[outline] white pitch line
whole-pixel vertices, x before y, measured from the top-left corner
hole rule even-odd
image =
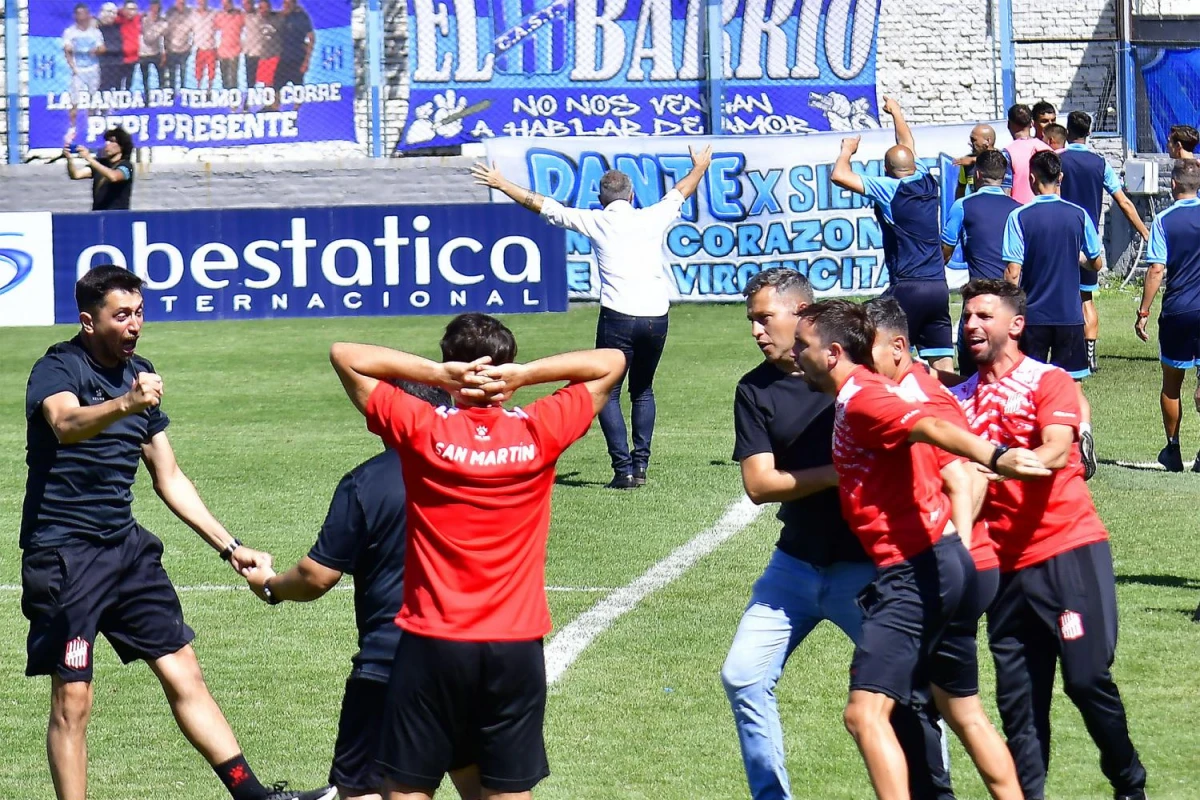
[[[685,573],[700,560],[754,521],[763,510],[744,496],[731,504],[715,524],[672,552],[631,583],[613,591],[588,610],[563,627],[547,644],[545,654],[547,684],[555,684],[584,650],[619,618],[633,609],[645,598],[668,585]]]
[[[247,585],[227,584],[202,584],[190,586],[175,586],[176,591],[182,593],[209,592],[230,592],[248,590]],[[587,586],[580,587],[566,586],[547,586],[545,591],[557,593],[586,593],[593,594],[608,593],[614,591],[612,588]],[[21,592],[22,586],[13,584],[0,584],[0,592]],[[332,591],[350,591],[354,586],[350,583],[336,585]]]
[[[1165,471],[1165,467],[1157,461],[1151,462],[1136,462],[1122,461],[1118,460],[1113,462],[1116,466],[1136,469]]]

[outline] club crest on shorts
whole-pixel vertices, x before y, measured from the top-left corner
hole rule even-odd
[[[1059,618],[1059,624],[1062,637],[1065,641],[1071,641],[1083,637],[1084,633],[1084,629],[1081,614],[1068,610],[1062,613]]]
[[[77,637],[67,643],[65,650],[64,663],[66,667],[77,670],[86,669],[90,663],[90,643],[82,637]]]

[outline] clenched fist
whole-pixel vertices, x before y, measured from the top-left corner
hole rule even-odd
[[[126,396],[131,413],[139,413],[147,409],[159,406],[163,393],[163,382],[161,377],[155,373],[139,372]]]

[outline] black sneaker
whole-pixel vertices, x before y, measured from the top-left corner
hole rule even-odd
[[[1147,796],[1144,790],[1138,790],[1131,793],[1127,793],[1123,794],[1119,793],[1115,793],[1114,796],[1115,800],[1147,800]]]
[[[1091,431],[1081,433],[1080,441],[1080,448],[1081,456],[1084,468],[1084,477],[1085,481],[1090,480],[1096,473],[1098,466],[1096,458],[1094,438]]]
[[[633,480],[636,486],[645,486],[647,482],[647,474],[645,468],[635,468],[633,472]]]
[[[1193,622],[1200,623],[1200,606],[1199,604],[1192,618]]]
[[[639,487],[632,474],[615,474],[614,477],[604,488],[622,490],[630,490]]]
[[[337,788],[331,784],[322,788],[306,791],[290,790],[286,781],[273,784],[269,793],[263,800],[333,800],[337,795]]]
[[[1200,452],[1198,452],[1191,471],[1194,473],[1200,473]]]
[[[1162,449],[1158,455],[1157,460],[1168,472],[1178,473],[1182,473],[1184,469],[1179,443],[1169,443]]]

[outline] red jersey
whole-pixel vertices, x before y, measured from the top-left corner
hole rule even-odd
[[[921,365],[914,365],[913,369],[903,375],[898,383],[907,390],[920,392],[924,396],[931,414],[966,429],[968,425],[965,415],[955,395]],[[978,570],[996,569],[999,565],[994,544],[989,535],[987,524],[981,515],[972,528],[969,552]],[[965,460],[936,447],[940,467],[944,468],[948,463]]]
[[[540,639],[552,629],[543,580],[556,461],[567,447],[586,433],[594,415],[591,395],[583,384],[568,386],[524,409],[433,407],[382,381],[369,397],[366,413],[368,428],[400,455],[407,500],[408,532],[403,601],[395,622],[406,631],[433,638],[469,641],[515,641]]]
[[[1109,538],[1084,482],[1081,456],[1077,446],[1072,446],[1066,466],[1047,477],[1030,481],[1008,480],[990,483],[982,515],[996,544],[1002,571],[1010,571],[1038,564],[1064,552]],[[1049,425],[1067,425],[1077,432],[1081,416],[1076,384],[1064,370],[1022,356],[1016,365],[995,383],[982,383],[977,375],[950,390],[960,401],[972,432],[994,443],[1011,447],[1036,448],[1042,444],[1041,429]]]
[[[839,492],[844,517],[878,567],[892,566],[925,551],[941,538],[950,519],[950,503],[943,490],[936,447],[907,442],[915,423],[932,415],[920,395],[860,366],[853,371],[837,395],[833,449],[834,464],[839,476]]]

